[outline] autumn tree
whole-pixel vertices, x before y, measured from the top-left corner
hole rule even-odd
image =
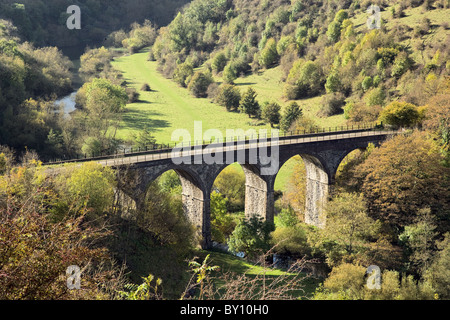
[[[415,132],[409,135],[399,135],[385,142],[378,148],[374,149],[363,163],[357,167],[356,174],[361,183],[360,188],[367,200],[369,212],[372,217],[382,220],[396,227],[400,228],[413,222],[418,210],[425,207],[430,207],[433,213],[438,215],[442,221],[441,227],[448,230],[448,225],[444,218],[449,209],[448,193],[449,187],[448,183],[449,175],[449,170],[441,165],[442,158],[435,143],[427,138],[426,132]]]
[[[391,125],[395,127],[409,127],[413,126],[417,124],[420,118],[420,114],[417,107],[414,105],[409,103],[403,102],[394,101],[382,110],[379,117],[379,121],[383,122],[384,124]]]

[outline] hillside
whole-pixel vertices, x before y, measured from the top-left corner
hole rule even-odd
[[[223,82],[238,85],[242,90],[247,86],[254,86],[262,102],[267,100],[285,104],[294,100],[304,107],[305,114],[313,118],[318,118],[318,125],[325,126],[342,123],[342,116],[332,120],[326,118],[341,114],[345,110],[345,118],[352,122],[375,121],[382,107],[397,99],[422,106],[433,95],[425,93],[427,86],[437,86],[449,74],[448,55],[448,24],[445,19],[450,11],[442,1],[415,1],[377,2],[381,10],[381,29],[369,29],[366,23],[369,18],[367,2],[335,1],[219,1],[195,0],[165,28],[161,28],[152,50],[152,57],[158,61],[162,74],[177,81],[180,85],[188,87],[190,78],[199,66],[202,72],[211,73],[219,84]],[[426,89],[418,91],[417,86]]]

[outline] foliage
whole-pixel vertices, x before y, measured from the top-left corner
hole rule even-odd
[[[86,218],[93,220],[100,218],[105,213],[109,211],[113,205],[115,180],[113,171],[109,168],[104,168],[100,165],[92,162],[88,162],[78,167],[73,166],[68,168],[62,175],[58,177],[57,182],[58,190],[61,197],[60,202],[75,205],[74,212],[80,212],[85,206],[87,209]],[[56,212],[58,217],[62,215],[62,212]]]
[[[269,39],[268,39],[263,50],[262,50],[260,54],[259,61],[262,66],[266,68],[270,68],[271,67],[278,61],[278,57],[277,46],[275,39],[271,38]]]
[[[310,249],[307,240],[306,232],[299,224],[294,226],[290,226],[278,227],[271,233],[272,240],[271,240],[274,245],[274,251],[282,255],[287,255],[290,257],[294,257],[301,258],[306,255],[310,253]]]
[[[206,93],[208,88],[211,83],[213,83],[213,80],[210,74],[197,71],[192,77],[188,85],[188,88],[194,96],[198,98],[202,97],[206,97]]]
[[[240,106],[239,107],[240,111],[246,114],[250,117],[254,117],[259,118],[261,112],[259,103],[256,99],[257,95],[256,91],[253,88],[249,87],[246,92],[242,95],[240,102]]]
[[[241,99],[241,95],[239,90],[236,86],[229,84],[223,84],[219,87],[217,95],[214,100],[220,105],[225,106],[228,111],[235,110],[239,109],[239,104]]]
[[[402,279],[397,271],[387,270],[383,271],[381,277],[381,289],[367,289],[365,276],[366,268],[358,265],[348,264],[342,264],[332,269],[329,277],[325,281],[323,287],[319,288],[314,295],[314,300],[409,300],[431,300],[435,299],[435,294],[429,283],[416,281],[412,276],[403,276]]]
[[[394,101],[382,110],[379,117],[379,121],[382,121],[384,124],[391,125],[395,127],[411,127],[417,124],[420,118],[420,115],[418,109],[415,105],[408,103],[404,102],[400,102]]]
[[[158,287],[160,287],[163,281],[159,278],[155,280],[155,285],[151,285],[154,279],[154,276],[150,274],[148,277],[142,277],[143,282],[141,285],[131,284],[127,284],[123,287],[129,291],[119,291],[119,294],[126,300],[156,300],[161,298],[161,294],[158,291]]]
[[[186,88],[188,84],[188,80],[194,73],[192,65],[189,63],[185,62],[180,64],[179,64],[175,70],[173,76],[174,81],[180,85]]]
[[[438,250],[434,256],[430,266],[425,272],[424,277],[426,281],[430,283],[433,288],[437,293],[440,299],[449,299],[450,295],[450,289],[449,283],[450,279],[449,275],[450,271],[450,243],[449,245],[450,234],[446,232],[444,239],[437,243]]]
[[[147,194],[145,205],[134,215],[138,226],[143,230],[152,234],[155,239],[160,245],[172,248],[180,252],[185,252],[190,249],[194,241],[194,228],[188,220],[183,211],[181,200],[174,195],[164,192],[157,183],[152,183]]]
[[[228,199],[224,197],[219,193],[214,190],[211,194],[211,205],[210,203],[211,211],[211,227],[212,239],[220,243],[225,243],[233,231],[236,226],[234,219],[228,214],[227,209],[227,205]]]
[[[227,64],[228,59],[227,58],[224,52],[218,52],[214,57],[212,61],[212,67],[215,72],[218,73],[222,71],[224,71],[223,70]]]
[[[295,89],[296,95],[291,95],[287,98],[293,99],[314,96],[320,92],[322,85],[322,73],[319,66],[316,62],[299,59],[293,65],[292,69],[290,70],[286,85],[287,87],[291,86]]]
[[[434,240],[437,235],[434,217],[431,216],[431,210],[428,208],[419,210],[418,215],[416,219],[416,223],[405,226],[404,231],[399,236],[400,242],[407,248],[406,252],[409,256],[412,265],[411,269],[414,271],[419,271],[423,274],[424,270],[428,269],[432,257],[435,250],[434,245]]]
[[[335,241],[344,248],[347,254],[351,255],[363,249],[365,244],[369,243],[369,240],[377,235],[380,224],[368,216],[365,202],[361,194],[356,194],[342,193],[327,205],[326,211],[327,217],[327,223],[324,231],[327,238]]]
[[[327,117],[342,113],[342,108],[345,103],[345,97],[340,93],[332,93],[330,94],[324,95],[321,101],[321,103],[322,107],[318,113],[318,115]]]
[[[274,102],[270,102],[272,103],[267,103],[263,106],[261,116],[261,118],[271,125],[272,128],[275,125],[280,123],[280,119],[281,117],[280,113],[281,107],[278,103]]]
[[[302,116],[302,110],[296,102],[292,102],[286,107],[285,112],[281,121],[280,127],[283,131],[287,132],[291,127],[294,122],[297,121],[298,118]]]
[[[245,175],[241,168],[237,168],[232,166],[228,166],[218,175],[214,183],[213,189],[228,199],[227,206],[228,211],[239,211],[244,209],[245,201]]]
[[[270,234],[274,228],[273,224],[267,221],[265,221],[260,217],[254,215],[249,218],[246,218],[238,224],[229,239],[227,243],[229,247],[229,250],[235,253],[242,252],[250,259],[254,259],[265,252],[270,249]]]
[[[95,299],[107,299],[114,298],[114,291],[120,279],[113,265],[108,265],[110,257],[101,241],[108,235],[105,231],[88,222],[85,208],[76,211],[78,199],[68,199],[67,209],[56,222],[52,209],[59,206],[61,201],[50,183],[43,177],[39,167],[32,166],[28,167],[18,167],[10,177],[0,177],[0,284],[0,295],[1,299],[18,300]],[[81,291],[70,291],[67,286],[66,270],[71,264],[81,267]]]
[[[200,290],[198,299],[200,300],[203,299],[205,282],[209,281],[208,275],[210,272],[218,270],[220,268],[217,266],[209,266],[208,263],[209,255],[207,255],[203,261],[202,263],[198,263],[197,261],[193,260],[189,262],[189,266],[191,267],[192,271],[196,277],[196,281],[197,285],[200,285]]]
[[[368,203],[369,212],[373,217],[381,219],[394,226],[402,227],[413,222],[418,208],[430,207],[433,213],[443,219],[449,207],[448,201],[443,201],[448,190],[448,169],[441,165],[442,158],[435,144],[427,138],[426,133],[415,132],[410,135],[399,135],[387,141],[380,147],[373,150],[365,162],[358,166],[356,177],[362,181],[361,189]],[[443,230],[449,227],[447,223],[442,223]]]

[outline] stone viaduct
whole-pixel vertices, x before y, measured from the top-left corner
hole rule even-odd
[[[305,222],[322,228],[326,222],[321,210],[329,198],[330,188],[334,185],[336,172],[342,160],[353,150],[366,148],[370,142],[377,145],[395,132],[371,130],[354,130],[350,131],[332,132],[284,137],[273,139],[254,141],[234,142],[228,144],[205,145],[186,148],[177,153],[173,149],[155,153],[143,153],[119,158],[99,159],[99,163],[116,168],[119,174],[119,189],[127,196],[133,200],[137,208],[144,206],[148,188],[153,181],[166,171],[173,170],[178,174],[182,185],[182,200],[185,213],[196,228],[201,239],[201,248],[210,248],[211,242],[210,209],[210,197],[215,179],[226,166],[239,161],[246,175],[245,189],[245,216],[258,215],[269,221],[274,220],[274,186],[277,173],[284,163],[296,155],[300,155],[305,163],[307,176],[306,195]]]

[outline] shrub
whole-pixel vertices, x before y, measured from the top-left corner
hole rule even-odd
[[[219,87],[218,93],[215,99],[217,103],[223,106],[225,106],[228,111],[235,110],[239,108],[240,101],[241,97],[239,89],[233,85],[229,84],[224,84]]]
[[[281,121],[281,130],[285,131],[285,132],[289,130],[292,124],[302,115],[302,111],[298,104],[295,102],[291,102],[286,108],[285,113]]]
[[[269,123],[272,128],[275,124],[279,124],[280,120],[280,111],[281,107],[278,103],[274,102],[270,103],[268,103],[263,107],[262,114],[262,119]]]
[[[208,73],[204,73],[200,71],[197,71],[192,77],[189,83],[188,88],[194,96],[198,98],[207,96],[207,92],[209,85],[214,82],[213,81],[212,76]]]
[[[240,111],[246,114],[250,117],[254,116],[255,117],[260,117],[261,109],[260,111],[260,106],[256,98],[257,95],[255,91],[250,87],[244,94],[241,99],[239,109],[240,107]]]
[[[415,105],[409,103],[403,102],[394,101],[383,109],[379,117],[379,120],[386,124],[391,125],[397,127],[410,127],[416,125],[420,119],[420,115],[418,109]]]
[[[245,219],[239,223],[228,240],[229,249],[234,253],[243,252],[251,259],[255,259],[260,255],[266,252],[270,249],[270,234],[273,230],[274,227],[272,223],[265,221],[260,217],[255,215]]]
[[[323,97],[321,101],[322,107],[318,113],[319,116],[329,117],[330,116],[338,114],[342,112],[342,107],[344,106],[345,102],[345,98],[343,94],[339,93],[331,93],[333,94],[328,94]]]
[[[191,64],[185,62],[178,65],[175,70],[173,76],[174,81],[183,87],[187,87],[187,81],[193,74],[194,73],[193,68]]]

